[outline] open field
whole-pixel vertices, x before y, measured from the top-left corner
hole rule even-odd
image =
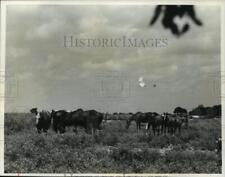
[[[137,133],[134,122],[128,130],[125,129],[125,121],[109,121],[102,124],[103,129],[94,136],[85,133],[83,129],[80,129],[77,134],[69,130],[64,134],[57,134],[51,130],[46,134],[38,134],[35,127],[35,121],[30,114],[8,113],[5,117],[5,172],[8,173],[221,173],[220,159],[221,155],[216,153],[216,139],[221,136],[221,119],[197,119],[189,121],[189,129],[182,129],[181,134],[177,134],[173,136],[167,134],[165,135],[153,136],[152,133],[146,134],[144,130]]]

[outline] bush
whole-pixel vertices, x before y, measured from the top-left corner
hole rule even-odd
[[[36,129],[35,126],[35,120],[32,116],[31,114],[25,113],[10,113],[12,114],[6,113],[5,116],[5,134],[8,135],[14,133],[23,131],[27,130]]]
[[[81,128],[77,134],[69,130],[64,134],[57,134],[51,130],[46,134],[38,134],[33,121],[29,114],[7,114],[5,121],[5,172],[10,173],[24,172],[25,173],[103,173],[196,173],[221,173],[221,167],[219,160],[221,157],[214,152],[216,145],[215,140],[221,135],[220,120],[191,120],[189,129],[182,129],[181,134],[177,134],[173,136],[167,134],[165,135],[153,136],[151,132],[147,135],[143,129],[138,134],[134,125],[132,125],[129,130],[125,130],[125,122],[114,121],[109,124],[104,124],[103,129],[94,136],[87,134]]]

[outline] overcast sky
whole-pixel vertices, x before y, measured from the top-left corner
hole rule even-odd
[[[177,105],[189,110],[200,104],[210,106],[220,103],[219,95],[220,91],[218,85],[213,86],[214,79],[218,84],[218,79],[210,76],[217,75],[220,69],[220,8],[216,6],[196,6],[197,15],[205,25],[201,27],[196,26],[190,19],[186,18],[179,20],[179,24],[183,24],[187,20],[191,26],[190,31],[179,38],[173,36],[169,30],[164,30],[159,19],[154,26],[149,28],[148,24],[153,14],[155,6],[42,6],[7,6],[7,36],[6,69],[8,75],[14,75],[17,82],[17,93],[15,99],[6,99],[6,111],[12,111],[16,110],[27,111],[34,106],[40,109],[62,109],[73,110],[79,108],[113,112],[132,112],[141,111],[172,112]],[[66,34],[79,38],[114,38],[123,36],[139,38],[168,38],[168,45],[163,48],[140,48],[136,47],[126,48],[87,48],[64,48],[63,43],[63,38]],[[142,77],[147,87],[139,87],[138,77]],[[10,95],[9,90],[5,92]]]

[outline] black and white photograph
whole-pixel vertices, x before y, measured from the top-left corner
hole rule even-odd
[[[101,1],[81,3],[76,2],[64,3],[59,1],[47,3],[24,1],[14,2],[9,3],[1,2],[4,6],[1,16],[1,50],[5,50],[1,56],[1,103],[4,114],[1,120],[4,124],[1,128],[4,135],[3,152],[4,174],[68,174],[72,175],[81,174],[202,174],[223,174],[222,165],[222,147],[223,139],[222,135],[223,83],[225,79],[224,58],[222,51],[224,37],[222,37],[222,5],[213,0],[210,5],[206,3],[190,4],[174,4],[164,2],[157,4],[136,2],[130,3],[122,1],[111,3]]]

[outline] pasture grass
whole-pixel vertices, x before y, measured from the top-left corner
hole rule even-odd
[[[85,133],[83,129],[79,129],[77,135],[69,128],[65,134],[56,134],[51,130],[46,134],[38,134],[35,127],[35,119],[29,114],[14,114],[6,114],[5,119],[5,172],[8,173],[221,173],[221,167],[220,162],[221,154],[215,153],[216,145],[216,140],[221,134],[221,119],[216,119],[194,120],[190,121],[188,129],[182,128],[181,133],[174,136],[166,134],[155,136],[151,132],[145,133],[144,128],[139,132],[137,132],[133,123],[129,129],[125,129],[125,121],[117,121],[103,122],[102,126],[103,130],[100,131],[94,136]]]

